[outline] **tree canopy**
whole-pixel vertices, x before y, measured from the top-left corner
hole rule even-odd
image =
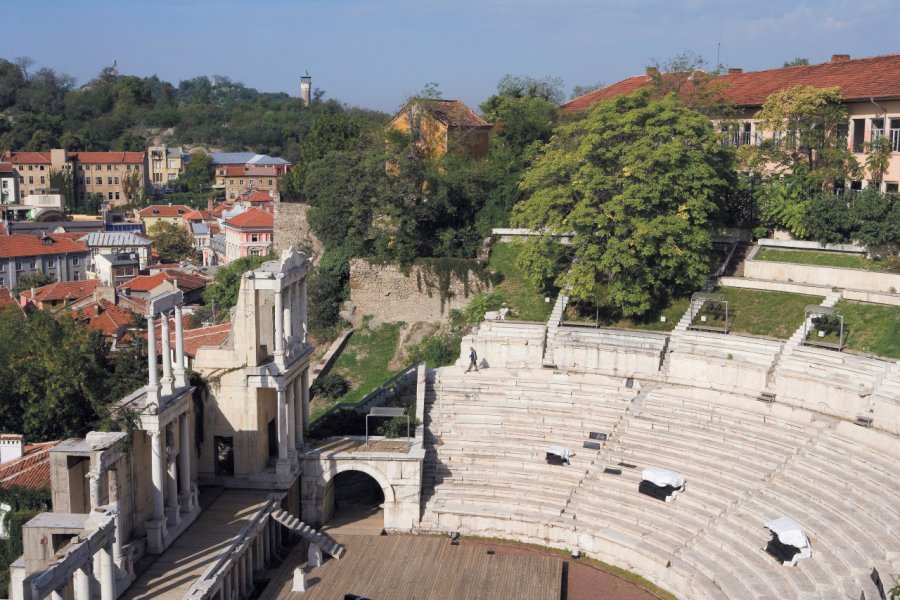
[[[551,140],[522,178],[521,187],[526,197],[514,207],[513,224],[544,232],[523,255],[523,266],[538,283],[550,274],[573,298],[595,301],[600,297],[627,316],[646,314],[678,291],[700,288],[708,275],[711,240],[708,228],[730,181],[733,159],[704,115],[684,107],[674,94],[655,100],[648,89],[596,105],[582,120],[560,126]],[[570,263],[559,269],[545,252],[550,236],[574,231]]]
[[[158,221],[149,228],[148,233],[162,262],[169,263],[192,259],[197,255],[193,245],[193,240],[191,235],[185,227],[165,221]]]
[[[241,278],[245,272],[257,268],[266,260],[271,260],[272,257],[247,256],[235,260],[217,269],[214,281],[204,289],[204,299],[207,304],[215,303],[217,310],[228,310],[237,303]]]
[[[213,181],[213,168],[211,156],[202,151],[196,150],[190,153],[190,158],[185,165],[184,169],[179,178],[179,183],[185,187],[189,192],[201,192],[208,191]]]

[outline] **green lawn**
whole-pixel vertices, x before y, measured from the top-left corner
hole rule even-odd
[[[803,323],[805,306],[812,304],[817,305],[822,301],[822,297],[781,292],[758,291],[739,288],[722,288],[716,291],[724,294],[727,301],[731,326],[730,331],[737,333],[746,333],[785,339],[789,338]]]
[[[900,358],[900,307],[848,301],[841,300],[836,306],[844,317],[846,346],[852,349],[894,359]]]
[[[339,403],[356,403],[367,394],[380,386],[398,371],[389,370],[389,364],[395,353],[402,325],[397,323],[387,323],[374,330],[369,329],[367,325],[355,331],[332,368],[332,372],[338,373],[352,382],[352,389],[342,397],[335,400],[327,400],[323,398],[313,398],[311,410],[311,421],[315,420],[333,405]]]
[[[556,298],[552,294],[550,303],[544,302],[545,294],[535,287],[527,282],[523,273],[515,264],[518,253],[518,249],[515,244],[498,242],[492,245],[488,268],[503,275],[503,279],[494,289],[503,293],[507,299],[508,304],[513,312],[512,318],[518,320],[545,322],[548,319]]]
[[[846,253],[821,251],[788,250],[769,248],[764,248],[756,256],[756,260],[782,262],[788,263],[861,269],[866,270],[891,272],[896,269],[883,261],[868,259],[863,255]]]
[[[591,307],[587,307],[580,311],[576,305],[571,303],[566,313],[566,321],[581,322],[592,325],[599,322],[600,327],[627,329],[636,329],[667,332],[673,330],[682,316],[687,311],[689,304],[689,296],[676,298],[666,307],[661,311],[640,319],[624,318],[617,314],[601,311],[598,316]],[[660,320],[663,315],[666,321]]]

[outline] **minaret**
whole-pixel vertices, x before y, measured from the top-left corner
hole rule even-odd
[[[307,71],[305,76],[301,76],[300,93],[301,99],[304,106],[309,106],[310,102],[311,94],[311,78]]]

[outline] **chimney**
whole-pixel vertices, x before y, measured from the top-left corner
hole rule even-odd
[[[100,316],[101,312],[101,307],[99,303],[95,303],[94,306],[94,316],[96,317]]]
[[[211,195],[207,200],[207,209],[208,211],[212,211],[214,206],[213,199]]]
[[[300,93],[301,99],[305,107],[309,106],[311,97],[311,78],[308,74],[301,76]]]
[[[850,54],[834,54],[831,58],[831,63],[841,63],[850,61]]]
[[[98,286],[94,291],[93,295],[93,299],[97,301],[104,299],[114,304],[117,304],[115,287],[111,286]]]
[[[659,75],[659,71],[657,67],[646,67],[646,76],[649,77],[655,77]]]
[[[0,463],[5,463],[20,458],[23,454],[23,435],[19,434],[0,434]]]
[[[740,68],[735,68],[733,67],[728,69],[728,74],[731,75],[742,74],[744,69]]]

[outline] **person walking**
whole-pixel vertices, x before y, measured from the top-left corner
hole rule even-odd
[[[471,371],[473,367],[476,372],[478,371],[477,359],[478,360],[477,354],[474,347],[470,347],[470,355],[469,353],[470,362],[469,366],[466,371],[467,372]]]

